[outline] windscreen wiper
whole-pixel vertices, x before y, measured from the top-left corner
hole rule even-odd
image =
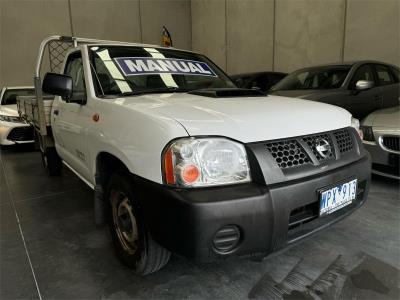
[[[157,88],[149,89],[135,90],[137,91],[126,92],[119,94],[119,96],[123,96],[140,95],[144,94],[163,93],[182,93],[187,92],[190,90],[176,87],[165,87],[163,88]]]

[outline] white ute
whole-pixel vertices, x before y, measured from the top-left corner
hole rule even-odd
[[[108,218],[118,258],[141,275],[156,271],[166,264],[171,251],[201,262],[235,255],[262,257],[301,239],[339,220],[361,206],[367,198],[370,176],[370,158],[364,149],[358,131],[358,122],[345,110],[334,106],[303,100],[265,95],[258,91],[237,88],[226,74],[205,56],[197,53],[158,46],[54,36],[42,41],[35,75],[38,115],[20,111],[37,129],[45,164],[51,175],[60,175],[62,162],[94,190],[95,222],[100,224]],[[47,73],[42,80],[39,72],[45,48],[51,43],[68,44],[70,48],[58,73]],[[46,120],[46,105],[42,99],[42,91],[56,96]]]

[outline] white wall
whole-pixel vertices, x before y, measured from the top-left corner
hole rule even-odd
[[[0,86],[7,85],[33,85],[34,63],[36,59],[40,42],[45,36],[57,34],[64,35],[70,35],[70,31],[68,9],[68,3],[65,1],[54,1],[38,0],[34,1],[8,0],[2,0],[0,3],[0,46],[1,50],[0,63]]]
[[[173,38],[174,46],[186,49],[191,49],[191,37],[190,0],[71,0],[0,0],[0,87],[4,85],[33,85],[33,72],[39,44],[44,37],[51,35],[73,35],[83,37],[161,44],[162,25],[167,26]],[[70,15],[69,4],[71,9]]]
[[[192,50],[204,52],[223,67],[230,74],[263,70],[272,70],[290,72],[300,67],[346,60],[374,59],[400,65],[400,50],[399,46],[400,36],[400,0],[394,0],[208,0],[191,0],[192,24]]]
[[[352,0],[348,1],[347,14],[347,26],[345,42],[344,55],[345,60],[372,59],[379,60],[398,65],[400,65],[400,0]]]
[[[191,0],[191,13],[192,35],[192,49],[208,56],[223,69],[226,69],[226,48],[225,15],[225,1],[217,1]]]
[[[273,37],[274,5],[273,1],[248,0],[246,1],[234,0],[236,1],[227,1],[226,11],[227,21],[226,27],[227,41],[227,72],[233,74],[247,71],[248,70],[257,71],[268,70],[272,69]]]
[[[304,66],[334,62],[341,61],[341,55],[343,36],[344,9],[345,3],[343,0],[328,0],[324,1],[312,0],[279,0],[276,3],[275,24],[276,22],[275,55],[275,69],[281,71],[289,72]]]
[[[0,85],[23,85],[32,84],[33,69],[39,43],[45,36],[55,34],[79,36],[160,44],[162,26],[166,25],[172,35],[174,46],[178,48],[191,49],[204,53],[230,74],[263,70],[290,71],[300,67],[344,60],[375,59],[400,65],[400,0],[394,0],[135,0],[0,0]]]

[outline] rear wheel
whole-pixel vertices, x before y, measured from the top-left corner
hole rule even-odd
[[[48,147],[45,153],[44,154],[41,150],[42,160],[43,164],[49,176],[57,176],[61,175],[62,163],[61,159],[57,153],[55,148],[53,147]]]
[[[170,257],[170,252],[159,245],[152,239],[143,221],[134,192],[133,185],[130,179],[130,174],[124,172],[119,174],[119,172],[112,175],[107,192],[107,199],[109,200],[110,208],[109,222],[111,233],[118,258],[126,265],[131,268],[139,275],[144,275],[152,273],[162,268],[168,261]]]

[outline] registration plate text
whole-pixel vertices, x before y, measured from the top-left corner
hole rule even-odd
[[[352,203],[353,200],[356,199],[357,191],[357,178],[348,182],[340,184],[334,187],[324,191],[320,193],[320,216],[327,215],[332,213]]]

